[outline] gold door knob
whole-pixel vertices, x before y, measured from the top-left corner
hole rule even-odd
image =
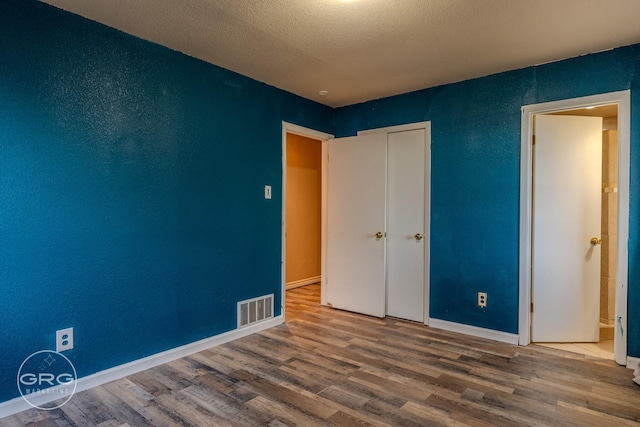
[[[419,241],[423,239],[423,234],[419,233],[415,234],[415,239]]]
[[[381,233],[380,231],[376,233],[375,236],[377,239],[381,239],[384,235],[382,231]]]
[[[602,239],[597,237],[593,237],[590,239],[590,243],[593,245],[600,245],[602,243]]]

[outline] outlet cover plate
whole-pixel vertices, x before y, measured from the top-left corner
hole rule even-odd
[[[478,292],[478,306],[481,307],[486,307],[487,305],[487,293],[485,292]]]
[[[74,348],[74,343],[73,328],[68,328],[56,331],[56,352],[60,352],[70,350]]]

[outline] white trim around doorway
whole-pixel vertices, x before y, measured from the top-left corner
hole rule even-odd
[[[287,133],[295,134],[321,141],[322,147],[322,159],[321,207],[321,277],[320,281],[321,285],[321,304],[326,306],[326,235],[327,217],[326,213],[327,207],[327,141],[333,139],[333,135],[304,127],[283,121],[282,126],[282,214],[281,244],[282,246],[281,273],[281,304],[282,316],[286,320],[285,312],[286,294],[287,285],[286,282],[286,195]]]
[[[626,338],[627,304],[629,205],[630,143],[630,90],[602,94],[530,105],[522,106],[521,135],[520,200],[519,258],[519,326],[518,341],[520,345],[530,345],[531,317],[531,254],[532,232],[531,224],[532,216],[532,151],[533,115],[603,105],[618,104],[618,214],[615,312],[614,359],[620,365],[627,365],[627,342]]]

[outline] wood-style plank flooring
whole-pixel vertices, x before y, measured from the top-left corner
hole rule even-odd
[[[366,426],[415,426],[448,425],[488,426],[628,426],[640,424],[640,387],[632,382],[632,371],[609,361],[537,346],[519,347],[452,333],[390,318],[378,319],[319,306],[319,286],[313,285],[288,291],[287,323],[282,325],[77,394],[62,408],[52,411],[31,410],[0,420],[0,426],[249,426],[304,426],[331,425]]]

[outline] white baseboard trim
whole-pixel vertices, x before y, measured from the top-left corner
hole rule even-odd
[[[479,327],[432,318],[429,318],[429,327],[441,329],[473,336],[516,345],[518,344],[518,335]]]
[[[632,370],[635,370],[640,364],[640,358],[637,358],[628,356],[627,358],[627,362],[626,367]]]
[[[102,371],[85,377],[79,378],[77,382],[76,393],[146,370],[154,367],[234,340],[284,323],[284,317],[280,316],[240,329],[237,329],[159,353]],[[11,400],[0,403],[0,419],[32,408],[21,396]],[[58,397],[43,394],[42,399],[34,402],[38,405],[43,405],[56,399]]]
[[[304,286],[321,282],[321,276],[310,277],[312,278],[303,279],[286,283],[285,287],[287,291],[288,290]]]

